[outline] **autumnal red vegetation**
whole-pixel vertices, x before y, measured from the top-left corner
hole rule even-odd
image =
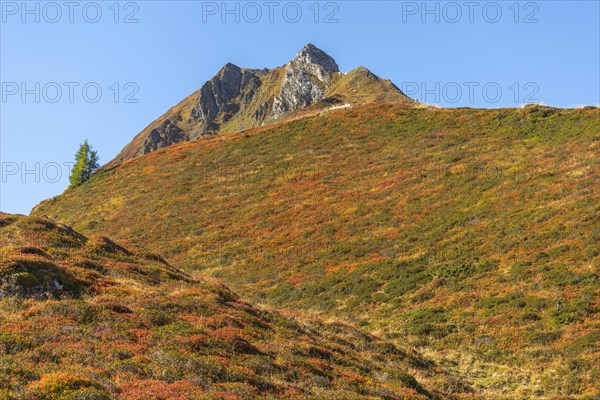
[[[322,323],[315,320],[298,321],[291,317],[251,305],[221,284],[201,280],[172,266],[156,254],[131,251],[104,237],[85,237],[67,226],[43,218],[0,214],[0,398],[41,400],[110,399],[287,399],[291,398],[382,399],[439,399],[460,397],[415,379],[413,374],[432,374],[443,381],[453,378],[440,368],[415,353],[405,351],[372,335],[347,325]],[[470,392],[468,385],[461,385],[461,392]]]
[[[33,213],[71,224],[86,235],[108,235],[130,247],[158,252],[190,274],[199,273],[220,280],[253,302],[357,326],[406,348],[415,348],[470,383],[476,393],[492,398],[594,398],[598,396],[600,326],[598,322],[600,246],[600,108],[561,109],[532,105],[517,109],[444,109],[409,107],[391,104],[371,104],[320,114],[226,136],[175,145],[126,162],[95,175],[89,182],[39,205]],[[453,384],[442,382],[441,386],[452,390]]]

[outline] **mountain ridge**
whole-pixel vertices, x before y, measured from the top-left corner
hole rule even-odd
[[[257,69],[243,68],[228,62],[210,79],[203,86],[151,123],[128,143],[115,158],[107,163],[103,168],[108,168],[125,160],[182,142],[215,135],[232,133],[259,126],[268,125],[284,119],[310,107],[321,109],[342,104],[362,104],[372,102],[384,102],[414,105],[414,101],[409,98],[389,80],[381,79],[364,67],[358,67],[347,73],[341,73],[335,59],[309,42],[287,64],[271,69]]]

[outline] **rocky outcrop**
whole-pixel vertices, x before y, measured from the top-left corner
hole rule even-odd
[[[335,60],[312,44],[307,44],[287,65],[285,71],[285,77],[282,83],[279,95],[274,99],[272,111],[270,117],[275,119],[279,118],[286,113],[307,107],[323,99],[326,91],[332,82],[334,73],[339,73],[339,69]]]
[[[144,141],[143,145],[144,153],[148,153],[156,150],[160,148],[166,147],[176,143],[189,140],[189,138],[179,126],[174,123],[169,119],[166,120],[157,128],[151,130],[148,136]]]
[[[198,129],[194,131],[191,137],[193,139],[204,135],[216,133],[220,127],[220,122],[226,122],[232,119],[242,108],[250,103],[256,91],[262,84],[260,77],[268,71],[243,69],[235,65],[228,63],[220,70],[218,74],[206,83],[201,89],[196,107],[192,110],[191,119],[197,122]]]

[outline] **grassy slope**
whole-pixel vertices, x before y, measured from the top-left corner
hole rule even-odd
[[[199,89],[171,108],[164,114],[151,123],[139,133],[124,147],[116,158],[108,163],[111,164],[140,155],[142,148],[144,142],[152,130],[159,128],[166,120],[171,120],[172,123],[176,123],[182,129],[187,132],[191,129],[187,121],[189,120],[192,111],[197,103],[200,93]]]
[[[338,76],[334,83],[327,91],[326,97],[339,97],[342,103],[361,104],[376,102],[380,102],[395,103],[409,105],[413,105],[416,103],[406,96],[389,80],[385,80],[378,77],[364,67],[358,67],[344,75]]]
[[[259,309],[244,301],[224,286],[194,279],[152,254],[135,254],[105,238],[87,238],[64,226],[42,218],[0,215],[0,399],[64,400],[141,399],[284,399],[295,398],[376,399],[405,399],[450,398],[419,384],[411,373],[446,389],[468,389],[433,364],[364,332],[343,324],[325,324],[314,321],[300,323],[279,313]]]
[[[141,157],[94,177],[89,183],[44,203],[35,211],[70,223],[86,233],[105,232],[120,240],[154,248],[182,266],[206,271],[254,298],[291,308],[311,310],[349,319],[374,331],[423,348],[468,376],[480,392],[488,395],[547,397],[557,393],[579,397],[596,393],[593,383],[598,374],[598,279],[600,227],[599,108],[560,110],[537,106],[496,110],[408,108],[396,105],[367,105],[220,138],[187,143]]]

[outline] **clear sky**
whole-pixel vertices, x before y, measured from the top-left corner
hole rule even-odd
[[[270,1],[242,2],[168,1],[26,2],[1,0],[0,75],[2,86],[0,134],[1,178],[0,209],[5,212],[25,213],[42,200],[61,193],[68,185],[69,166],[79,143],[87,138],[100,154],[102,163],[109,161],[145,126],[212,77],[227,61],[251,69],[284,65],[306,43],[312,42],[335,58],[343,72],[363,64],[381,77],[389,78],[413,98],[447,107],[516,107],[535,101],[554,106],[569,107],[600,104],[600,10],[598,1],[459,1],[455,2],[415,1]]]

